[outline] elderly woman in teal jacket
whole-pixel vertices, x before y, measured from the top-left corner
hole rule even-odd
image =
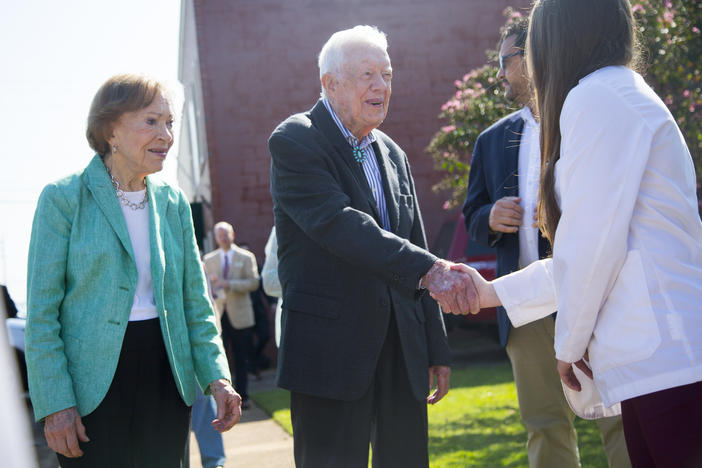
[[[212,393],[219,407],[213,425],[220,432],[228,430],[240,419],[240,396],[233,390],[198,254],[189,204],[183,193],[150,175],[161,170],[172,141],[173,114],[169,96],[162,84],[140,76],[122,75],[109,79],[96,94],[89,113],[87,139],[97,154],[84,171],[47,185],[40,197],[33,224],[28,265],[28,313],[26,335],[26,355],[31,398],[36,419],[45,421],[45,435],[63,467],[185,467],[189,433],[190,406],[196,396],[196,380],[206,393]]]

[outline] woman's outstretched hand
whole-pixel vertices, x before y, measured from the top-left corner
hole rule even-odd
[[[484,279],[476,269],[464,264],[453,264],[451,267],[452,270],[459,271],[469,274],[477,291],[480,308],[487,308],[500,306],[502,305],[500,300],[496,293],[492,283]]]

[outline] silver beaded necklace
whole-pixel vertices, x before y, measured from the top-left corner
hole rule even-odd
[[[118,198],[121,204],[135,211],[137,210],[144,209],[148,201],[148,191],[149,190],[145,190],[144,197],[141,202],[137,203],[132,202],[127,198],[118,181],[113,175],[109,169],[107,169],[108,174],[110,177]],[[144,180],[144,185],[146,189],[146,180]]]

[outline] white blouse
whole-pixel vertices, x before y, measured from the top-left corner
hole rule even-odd
[[[150,266],[150,242],[149,209],[148,204],[142,209],[134,210],[121,204],[122,211],[125,217],[135,259],[138,275],[137,285],[130,314],[129,321],[136,321],[152,319],[159,317],[155,301]],[[127,199],[133,203],[138,204],[144,199],[145,189],[137,192],[124,192]]]
[[[556,187],[562,214],[555,237],[553,258],[536,262],[524,269],[494,281],[495,289],[515,327],[557,311],[555,344],[557,358],[570,363],[579,360],[588,350],[595,383],[607,407],[633,397],[702,380],[702,223],[698,212],[695,171],[685,140],[668,109],[640,75],[624,67],[605,67],[587,76],[568,94],[560,117],[561,157],[556,166]]]

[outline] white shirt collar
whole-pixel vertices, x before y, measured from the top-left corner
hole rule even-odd
[[[521,111],[520,117],[524,120],[525,124],[536,125],[537,125],[537,123],[529,107],[528,106],[524,106]]]

